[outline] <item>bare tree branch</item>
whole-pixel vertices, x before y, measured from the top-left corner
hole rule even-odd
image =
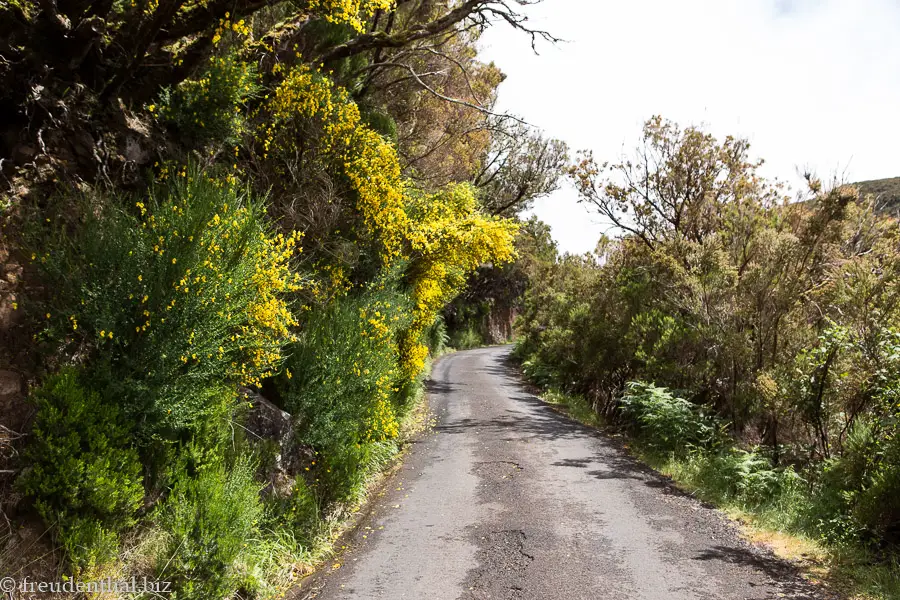
[[[492,23],[501,20],[530,35],[532,39],[532,48],[536,48],[537,39],[541,39],[553,43],[561,41],[545,31],[532,29],[526,26],[527,17],[511,8],[506,0],[467,0],[457,7],[431,22],[397,33],[375,32],[367,33],[325,51],[317,59],[322,62],[328,62],[345,58],[372,50],[404,47],[416,41],[433,37],[453,28],[464,21],[471,20],[473,25],[482,30]],[[535,4],[541,0],[516,0],[516,4],[525,5]]]

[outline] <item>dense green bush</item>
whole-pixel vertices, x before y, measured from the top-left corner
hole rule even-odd
[[[345,498],[359,487],[375,444],[387,442],[398,435],[398,415],[403,409],[399,394],[401,382],[398,366],[397,334],[408,324],[408,299],[389,285],[380,283],[364,291],[339,298],[329,306],[304,314],[299,339],[289,346],[284,373],[276,381],[285,408],[298,418],[300,442],[315,449],[320,455],[313,475],[319,480],[315,490],[321,501]]]
[[[428,346],[431,357],[438,356],[442,354],[447,347],[452,345],[450,342],[450,337],[446,323],[443,317],[438,317],[435,321],[424,333],[424,343]]]
[[[75,370],[67,369],[48,379],[31,395],[37,410],[31,442],[26,451],[29,466],[18,481],[23,492],[34,500],[37,510],[48,524],[57,524],[63,544],[75,566],[84,567],[107,560],[117,551],[116,533],[132,524],[143,497],[140,465],[136,451],[130,445],[132,431],[116,406],[103,401],[100,395],[82,387]]]
[[[841,457],[826,461],[821,478],[821,494],[817,500],[818,526],[823,536],[832,541],[843,543],[867,538],[895,542],[900,536],[897,530],[900,523],[900,442],[892,435],[885,443],[880,439],[871,423],[860,422],[850,431]]]
[[[701,413],[698,408],[686,400],[675,396],[667,389],[642,382],[629,382],[621,400],[621,410],[630,424],[634,424],[638,432],[646,441],[648,445],[661,452],[683,452],[695,447],[708,446],[713,440],[715,430],[710,419]]]
[[[770,459],[755,452],[731,447],[712,452],[698,452],[689,459],[696,473],[694,480],[702,483],[704,490],[720,501],[733,501],[746,508],[752,508],[765,505],[775,501],[784,494],[790,494],[804,487],[804,482],[791,467],[780,469],[773,468]]]
[[[476,331],[474,327],[470,326],[464,329],[456,331],[450,339],[450,345],[455,348],[462,350],[476,348],[486,345],[480,333]]]
[[[295,241],[272,233],[265,220],[261,203],[239,187],[184,169],[156,187],[147,203],[138,201],[128,210],[107,204],[95,213],[92,208],[76,231],[43,239],[40,263],[54,285],[54,292],[39,310],[47,323],[47,335],[95,358],[87,367],[98,391],[109,401],[119,403],[128,417],[143,424],[138,433],[170,438],[205,421],[226,418],[234,407],[236,385],[257,383],[279,366],[282,346],[290,339],[294,320],[283,298],[299,284],[290,267]]]
[[[408,299],[398,292],[379,285],[361,293],[348,295],[338,299],[329,306],[308,312],[303,316],[302,329],[297,341],[289,345],[284,374],[278,378],[278,387],[286,409],[299,418],[302,441],[321,450],[338,446],[350,447],[365,441],[388,439],[396,435],[395,408],[392,403],[399,383],[397,333],[408,323],[405,316]]]
[[[319,497],[315,488],[311,488],[303,477],[298,477],[293,484],[288,495],[273,495],[268,498],[266,504],[265,521],[273,527],[281,527],[285,526],[304,543],[311,545],[324,518],[323,511],[323,499]]]
[[[188,473],[189,465],[185,466],[181,478],[176,482],[168,498],[159,510],[159,520],[168,531],[170,538],[157,562],[157,575],[159,579],[173,582],[173,598],[180,600],[205,600],[230,597],[244,582],[237,567],[237,561],[259,535],[258,528],[264,511],[259,496],[261,486],[253,480],[254,466],[245,458],[239,458],[231,468],[227,469],[223,460],[214,458],[211,462],[194,465],[195,473]]]
[[[213,142],[235,143],[244,129],[244,104],[259,92],[258,76],[253,63],[247,63],[230,54],[211,57],[205,70],[195,79],[185,80],[175,87],[162,90],[156,110],[166,124],[178,132],[183,141],[194,144]]]

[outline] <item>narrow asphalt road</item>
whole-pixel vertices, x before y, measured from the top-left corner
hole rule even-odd
[[[526,391],[508,360],[508,348],[489,348],[451,354],[436,362],[428,392],[435,426],[413,445],[401,469],[390,479],[368,515],[345,543],[349,549],[302,588],[306,597],[327,600],[363,599],[462,600],[478,599],[597,600],[828,598],[823,591],[804,582],[789,565],[744,542],[721,514],[672,488],[668,483],[624,454],[612,440],[557,413]]]

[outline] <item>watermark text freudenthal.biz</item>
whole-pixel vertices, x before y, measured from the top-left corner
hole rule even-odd
[[[90,581],[79,581],[72,579],[61,581],[42,581],[25,578],[18,580],[11,577],[0,578],[0,591],[8,594],[19,593],[71,593],[75,592],[94,593],[112,592],[117,593],[142,593],[147,592],[161,594],[170,592],[171,582],[144,578],[117,579],[109,578]]]

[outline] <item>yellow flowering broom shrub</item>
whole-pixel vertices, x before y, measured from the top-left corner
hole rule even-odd
[[[390,10],[394,5],[396,0],[308,0],[307,4],[310,10],[323,16],[325,20],[331,23],[350,25],[356,31],[361,33],[364,29],[364,19],[379,10]]]
[[[397,436],[397,424],[390,404],[399,376],[397,361],[397,332],[409,324],[409,307],[405,294],[386,289],[373,289],[334,300],[330,305],[307,312],[297,341],[290,345],[286,368],[279,378],[279,387],[289,411],[299,414],[305,441],[315,446],[327,445],[336,439],[354,442],[377,441]]]
[[[148,200],[133,202],[130,211],[109,208],[92,217],[72,236],[62,236],[42,257],[42,264],[59,288],[42,313],[46,311],[48,337],[67,340],[70,348],[96,355],[92,365],[96,381],[105,383],[105,392],[152,431],[176,431],[206,417],[220,407],[224,389],[232,394],[237,385],[256,385],[279,368],[284,344],[291,340],[295,319],[288,305],[289,295],[299,289],[301,282],[290,266],[298,247],[299,235],[274,234],[265,221],[261,204],[240,187],[213,179],[206,174],[184,169],[153,191]]]
[[[258,75],[254,64],[240,60],[234,52],[219,56],[215,55],[210,58],[206,67],[197,78],[185,80],[173,89],[163,89],[157,104],[147,106],[151,113],[158,114],[162,121],[178,132],[180,139],[196,144],[215,142],[235,143],[245,129],[245,103],[259,91]]]
[[[406,189],[400,173],[400,166],[395,147],[362,122],[358,108],[343,89],[338,88],[326,77],[305,66],[297,66],[284,73],[279,66],[274,71],[284,76],[266,107],[268,117],[256,132],[264,156],[277,162],[284,175],[288,175],[290,158],[315,149],[330,169],[346,179],[355,195],[357,211],[367,230],[379,240],[381,265],[388,266],[412,259],[410,266],[413,302],[412,324],[399,338],[402,374],[411,380],[421,372],[429,351],[420,338],[446,303],[464,287],[467,275],[485,261],[505,262],[512,259],[515,227],[511,222],[487,217],[480,213],[473,190],[467,185],[451,186],[433,195]]]
[[[426,329],[433,324],[440,310],[465,287],[467,276],[481,264],[488,262],[501,263],[513,260],[515,256],[514,243],[517,226],[513,221],[486,216],[479,211],[477,200],[470,185],[452,185],[434,194],[410,193],[407,210],[410,224],[408,242],[412,256],[408,277],[412,289],[413,315],[411,325],[400,338],[401,368],[407,378],[415,378],[422,370],[429,351],[421,339]]]
[[[356,209],[366,229],[379,241],[381,258],[384,264],[389,264],[401,256],[408,222],[404,208],[404,188],[395,147],[363,122],[358,108],[344,89],[335,87],[331,80],[305,65],[298,65],[285,72],[276,64],[275,74],[283,77],[272,93],[268,102],[257,116],[261,118],[256,137],[260,145],[263,158],[274,164],[275,173],[284,177],[290,177],[298,168],[293,162],[298,156],[310,156],[335,176],[346,181],[355,200]]]

